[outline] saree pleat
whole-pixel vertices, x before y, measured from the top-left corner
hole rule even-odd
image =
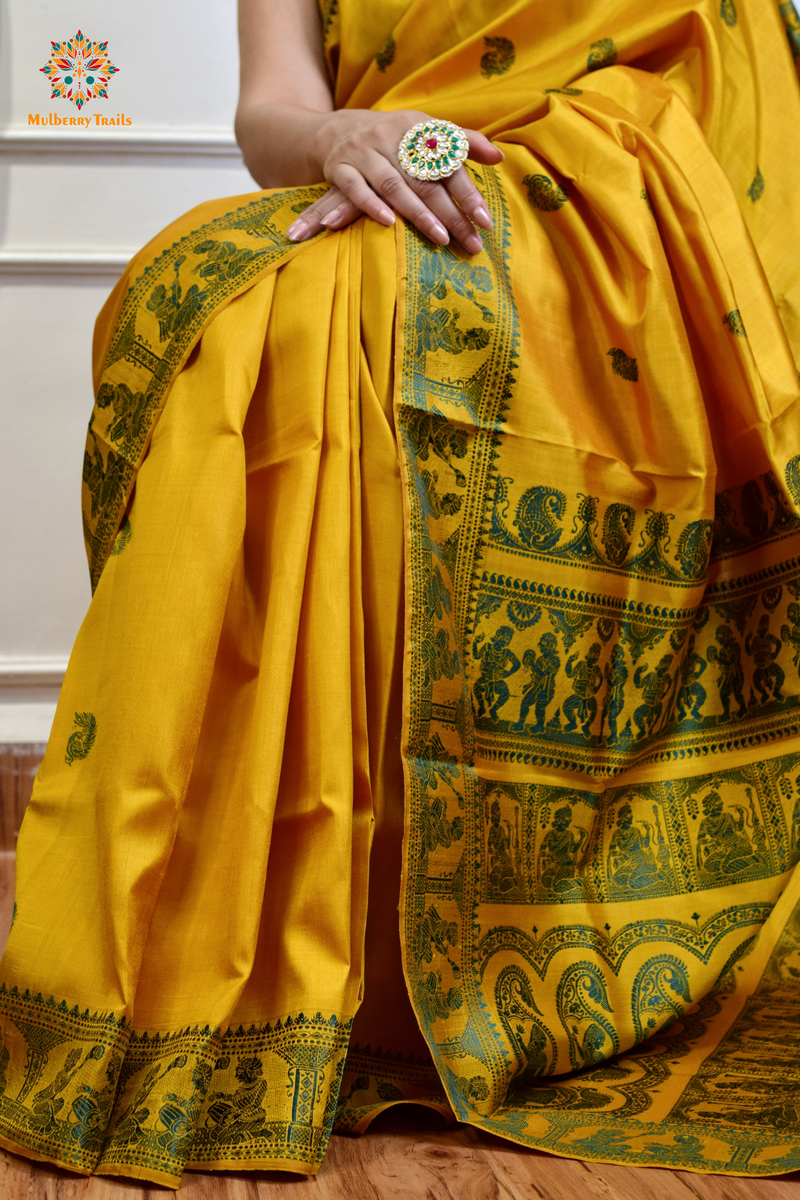
[[[361,230],[330,240],[233,300],[207,330],[175,383],[140,472],[124,547],[111,557],[76,645],[59,715],[68,740],[76,710],[90,708],[99,745],[66,763],[58,723],[28,813],[19,864],[19,906],[6,962],[42,994],[54,956],[65,950],[65,996],[79,996],[90,1009],[82,1015],[84,1104],[77,1103],[55,1149],[52,1115],[61,1108],[56,1092],[44,1100],[34,1073],[30,1149],[78,1167],[174,1182],[188,1154],[196,1166],[232,1164],[247,1143],[247,1162],[313,1171],[329,1127],[349,1029],[361,992],[368,859],[373,821],[367,727],[368,710],[379,803],[388,732],[397,756],[400,714],[388,725],[386,712],[398,704],[398,611],[402,582],[402,531],[398,465],[391,425],[390,367],[394,306],[372,312],[371,342],[382,349],[377,394],[361,338]],[[364,496],[360,488],[360,386],[375,438]],[[68,846],[76,838],[92,844],[105,869],[76,876]],[[308,320],[324,345],[298,370],[297,345],[309,345]],[[362,573],[376,602],[366,638],[362,602]],[[116,1092],[116,1137],[96,1151]],[[62,864],[39,889],[43,863],[55,844]],[[402,829],[402,775],[398,756],[394,765],[395,809]],[[262,1101],[273,1093],[277,1119],[264,1128]],[[36,880],[33,923],[24,900],[29,879]],[[44,925],[34,915],[58,904],[59,920]],[[365,692],[365,653],[374,666],[370,703]],[[7,1048],[26,1035],[12,1025],[4,1030]],[[392,881],[396,914],[400,861]],[[152,1116],[158,1128],[154,1138],[143,1131]],[[258,1125],[260,1148],[254,1155],[251,1132]]]
[[[800,208],[800,162],[788,149],[800,125],[800,26],[793,5],[765,0],[395,3],[335,0],[322,13],[336,104],[426,110],[491,134],[506,154],[501,167],[473,169],[495,224],[477,257],[432,245],[400,221],[394,231],[364,221],[297,247],[284,230],[321,189],[304,188],[209,203],[174,224],[134,259],[97,322],[96,397],[84,465],[84,523],[95,596],[76,643],[44,762],[20,833],[16,913],[0,980],[0,1144],[71,1167],[176,1183],[184,1167],[318,1170],[332,1129],[360,1132],[389,1103],[420,1102],[528,1146],[582,1158],[762,1176],[799,1167],[800,730],[800,259],[790,250]]]

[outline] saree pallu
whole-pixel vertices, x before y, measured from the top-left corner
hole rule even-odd
[[[798,428],[800,334],[798,21],[792,5],[769,0],[407,3],[334,0],[322,13],[337,106],[420,109],[488,132],[506,153],[500,168],[471,168],[496,226],[476,257],[363,222],[296,247],[283,232],[321,189],[304,188],[210,203],[177,221],[134,260],[97,323],[95,404],[84,465],[84,520],[95,596],[74,650],[45,760],[19,838],[16,916],[0,974],[0,1143],[78,1170],[134,1175],[173,1185],[185,1167],[318,1169],[332,1129],[359,1131],[387,1104],[420,1101],[524,1145],[581,1158],[761,1176],[800,1168],[800,450]]]

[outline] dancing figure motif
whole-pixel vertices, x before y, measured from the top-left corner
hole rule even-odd
[[[695,651],[695,635],[691,635],[680,668],[680,687],[677,704],[679,720],[690,719],[699,721],[702,717],[702,711],[707,695],[706,691],[700,680],[708,665],[704,657]]]
[[[564,715],[568,721],[564,730],[568,732],[575,730],[579,720],[585,737],[589,738],[591,726],[597,713],[598,706],[596,695],[603,683],[603,673],[598,665],[601,652],[600,642],[591,644],[585,660],[579,662],[577,653],[568,658],[565,669],[567,676],[572,679],[573,693],[564,703]]]
[[[728,626],[722,625],[717,628],[715,635],[718,646],[711,645],[707,652],[708,661],[717,664],[719,669],[717,677],[720,698],[723,708],[722,721],[730,720],[731,695],[736,699],[739,715],[746,711],[746,705],[743,693],[744,672],[741,660],[742,653],[741,647]]]
[[[640,737],[644,737],[655,731],[662,715],[665,699],[670,691],[671,679],[668,669],[671,663],[671,657],[668,653],[662,657],[653,671],[648,672],[645,663],[639,666],[634,675],[634,684],[642,691],[642,702],[635,710],[633,716]]]
[[[755,693],[759,694],[762,703],[766,703],[771,698],[778,700],[784,699],[781,690],[785,680],[785,672],[776,660],[782,648],[782,641],[769,631],[769,615],[765,613],[760,618],[757,632],[747,635],[744,647],[755,663],[751,689],[751,704],[755,703]]]
[[[514,632],[510,626],[501,626],[487,643],[483,645],[484,635],[476,637],[473,644],[473,652],[475,659],[481,663],[481,672],[474,688],[475,697],[478,702],[477,717],[481,717],[487,712],[492,720],[498,720],[498,710],[510,699],[510,690],[505,680],[521,668],[519,660],[509,647]]]
[[[530,673],[530,679],[523,691],[519,719],[511,727],[516,731],[523,731],[529,710],[534,706],[535,716],[534,732],[543,730],[545,722],[546,710],[554,695],[557,676],[561,665],[560,658],[557,652],[557,639],[553,633],[548,632],[541,636],[538,643],[539,655],[531,647],[523,655],[522,664]]]

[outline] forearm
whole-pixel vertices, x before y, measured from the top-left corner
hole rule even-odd
[[[300,186],[324,181],[322,163],[316,151],[317,136],[324,122],[330,118],[330,112],[321,112],[297,106],[262,100],[245,106],[240,104],[236,117],[235,132],[248,170],[260,187]]]
[[[333,113],[333,101],[325,63],[321,21],[315,0],[239,0],[240,92],[235,128],[247,168],[262,187],[302,185],[323,180],[322,162],[315,148],[320,127]]]

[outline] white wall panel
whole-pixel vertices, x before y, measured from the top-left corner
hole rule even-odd
[[[245,169],[222,158],[217,166],[205,166],[194,159],[128,156],[76,155],[15,157],[11,163],[0,162],[0,182],[4,175],[8,194],[3,241],[5,247],[97,248],[103,246],[136,249],[185,211],[207,199],[255,190],[255,185]],[[49,187],[55,177],[64,202],[54,207]],[[87,184],[98,191],[103,200],[86,197]],[[98,212],[100,202],[106,212]]]
[[[0,440],[0,512],[2,516],[4,584],[0,590],[0,655],[66,655],[90,596],[80,520],[80,483],[83,448],[92,399],[89,334],[96,314],[110,290],[108,281],[57,282],[46,280],[13,280],[0,288],[0,360],[3,364],[3,436]]]
[[[4,0],[2,78],[10,81],[0,113],[4,124],[27,123],[27,113],[52,110],[45,77],[37,72],[50,55],[50,40],[65,40],[80,30],[93,41],[108,41],[108,53],[119,72],[112,78],[107,101],[92,102],[82,111],[125,112],[137,126],[159,127],[169,125],[230,128],[237,93],[236,0],[76,0]],[[58,101],[58,113],[75,112],[74,106]]]
[[[0,444],[0,740],[39,740],[54,702],[56,686],[90,596],[82,542],[79,499],[83,443],[92,400],[90,362],[92,326],[122,260],[183,212],[206,199],[250,192],[256,187],[242,165],[231,134],[237,87],[235,0],[136,0],[0,0],[0,415],[2,420]],[[104,40],[119,72],[110,80],[108,100],[89,101],[82,115],[126,113],[131,125],[87,129],[29,128],[28,114],[78,115],[70,101],[51,99],[47,80],[39,70],[50,55],[50,41],[72,37],[79,29],[92,40]]]

